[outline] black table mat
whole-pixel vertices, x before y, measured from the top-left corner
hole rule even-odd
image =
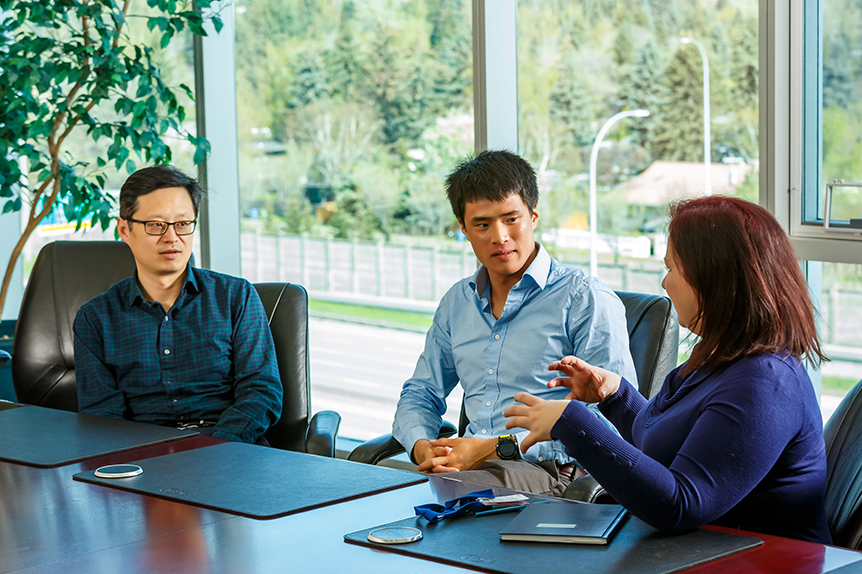
[[[368,542],[367,533],[383,525],[344,535],[345,541],[374,548],[464,567],[503,574],[534,574],[541,572],[589,573],[593,574],[631,572],[642,574],[663,574],[687,568],[762,544],[761,539],[700,529],[681,534],[664,535],[634,517],[630,517],[608,546],[596,546],[569,544],[501,542],[499,534],[514,518],[514,512],[479,517],[469,516],[429,524],[423,517],[413,517],[389,524],[414,527],[423,532],[423,539],[409,544],[385,545]]]
[[[182,431],[174,428],[33,406],[0,410],[0,459],[40,467],[55,467],[116,452],[197,435],[197,431],[190,430]]]
[[[124,479],[96,479],[93,471],[78,473],[73,479],[160,497],[254,518],[274,518],[387,490],[424,482],[428,478],[419,474],[353,462],[241,443],[225,443],[134,462],[143,468],[143,475]]]

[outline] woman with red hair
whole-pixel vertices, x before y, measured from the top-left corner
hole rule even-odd
[[[564,375],[548,384],[570,389],[569,401],[545,401],[524,392],[516,395],[517,404],[506,409],[507,428],[520,427],[532,431],[521,444],[522,452],[538,441],[558,439],[607,491],[633,514],[660,530],[674,531],[694,528],[709,523],[823,543],[831,543],[824,507],[826,464],[821,417],[813,387],[801,360],[817,364],[824,359],[816,333],[814,309],[789,239],[771,214],[755,204],[728,197],[715,196],[685,201],[671,207],[666,275],[662,284],[675,306],[680,324],[699,337],[689,360],[669,373],[659,393],[648,403],[631,383],[617,375],[570,356],[548,366]],[[619,437],[602,424],[578,401],[598,402],[600,410],[620,431]]]

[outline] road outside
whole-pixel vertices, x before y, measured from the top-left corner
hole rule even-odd
[[[396,406],[404,381],[412,375],[416,362],[424,347],[424,335],[416,333],[328,320],[310,319],[310,352],[312,387],[312,407],[314,411],[328,409],[338,411],[343,416],[339,436],[364,440],[390,432]],[[457,423],[462,393],[457,389],[449,396],[446,420]]]

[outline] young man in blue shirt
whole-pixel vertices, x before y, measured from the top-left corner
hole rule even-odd
[[[74,322],[76,374],[80,412],[179,427],[198,427],[203,434],[232,441],[265,444],[264,433],[280,417],[283,395],[270,328],[257,292],[246,280],[189,266],[194,232],[203,191],[197,182],[169,165],[144,168],[131,175],[121,189],[118,233],[134,255],[137,272],[82,306]]]
[[[625,372],[627,378],[636,376],[630,353],[623,303],[607,286],[581,270],[557,263],[533,237],[539,216],[536,174],[525,160],[508,151],[486,151],[461,163],[447,179],[447,192],[452,208],[481,265],[474,275],[455,284],[441,300],[412,378],[405,382],[393,422],[393,436],[410,452],[420,471],[432,473],[456,472],[460,480],[560,496],[579,469],[559,441],[536,444],[522,458],[517,448],[517,436],[526,436],[526,430],[509,437],[503,412],[518,391],[526,391],[546,399],[563,398],[569,391],[545,387],[557,374],[547,371],[548,364],[568,354]],[[466,413],[470,423],[463,438],[436,439],[446,406],[445,399],[459,382],[464,390]]]

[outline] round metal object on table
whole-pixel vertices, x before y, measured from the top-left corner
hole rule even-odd
[[[411,527],[384,527],[373,530],[369,533],[367,538],[371,542],[382,544],[402,544],[414,542],[422,539],[422,533],[419,529]]]

